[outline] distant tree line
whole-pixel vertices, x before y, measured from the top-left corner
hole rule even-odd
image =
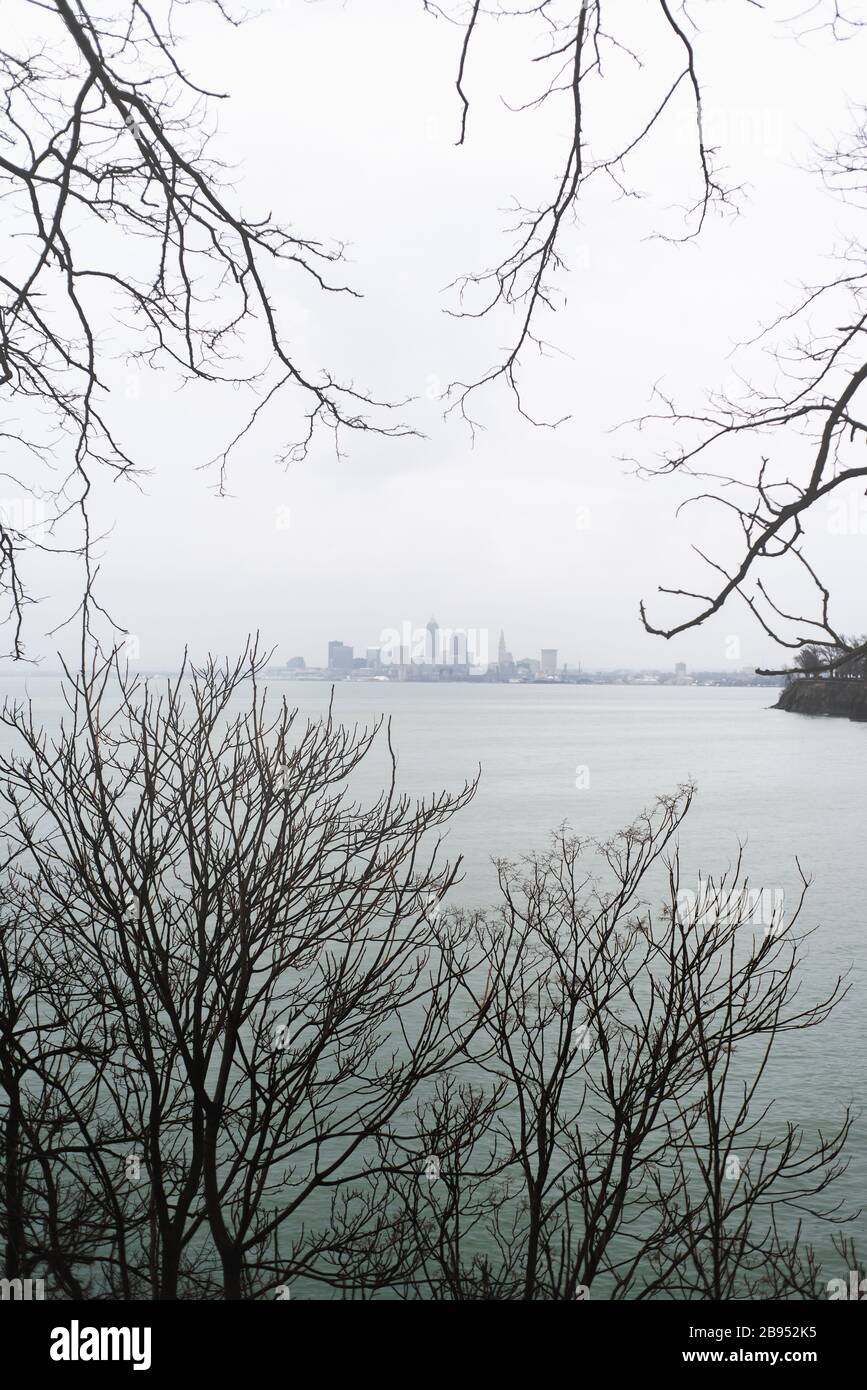
[[[809,678],[827,675],[842,679],[867,680],[867,636],[844,638],[843,648],[833,644],[809,643],[799,650],[795,659],[795,666],[798,673]]]

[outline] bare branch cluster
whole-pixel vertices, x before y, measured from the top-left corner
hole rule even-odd
[[[536,207],[516,203],[511,249],[494,267],[458,279],[459,317],[482,318],[501,308],[513,314],[517,325],[501,360],[472,382],[455,382],[450,389],[451,405],[473,426],[468,407],[473,394],[494,383],[505,383],[521,413],[532,419],[524,404],[518,375],[529,349],[547,350],[539,321],[556,306],[558,273],[566,267],[568,233],[579,223],[588,185],[607,184],[618,199],[644,196],[631,173],[635,155],[654,138],[671,139],[675,121],[683,122],[695,154],[695,186],[686,196],[677,234],[661,233],[669,239],[687,240],[700,233],[712,208],[731,206],[734,189],[726,187],[716,169],[716,151],[707,137],[696,43],[699,35],[684,5],[655,0],[645,41],[637,37],[634,11],[612,0],[542,0],[534,4],[483,5],[477,1],[452,18],[465,25],[456,86],[461,105],[459,145],[466,139],[470,109],[467,85],[472,58],[484,52],[485,34],[492,24],[508,21],[521,28],[533,95],[513,109],[522,114],[550,108],[562,111],[563,137],[548,198]],[[640,72],[650,84],[650,100],[635,101],[635,78]],[[424,3],[428,13],[446,15],[442,6]],[[627,133],[613,135],[626,114]]]
[[[123,0],[106,8],[79,0],[16,0],[0,45],[0,193],[8,222],[0,274],[0,381],[7,399],[0,427],[6,452],[5,476],[15,495],[0,518],[0,581],[13,625],[12,655],[23,655],[22,618],[29,595],[20,568],[23,551],[45,548],[84,556],[90,583],[93,548],[88,502],[98,473],[131,480],[147,468],[118,409],[118,368],[164,370],[171,383],[230,383],[250,393],[249,411],[215,461],[221,488],[232,452],[266,410],[284,409],[290,419],[282,459],[303,458],[317,429],[404,433],[381,401],[298,358],[281,323],[280,286],[312,286],[316,292],[354,294],[336,275],[342,246],[301,235],[266,216],[252,217],[239,207],[223,165],[210,151],[218,93],[206,90],[182,67],[181,9],[171,0]],[[238,23],[226,6],[208,0],[215,14],[231,25]]]
[[[19,735],[20,751],[3,759],[6,864],[0,932],[0,1086],[4,1145],[2,1223],[9,1278],[41,1273],[60,1297],[264,1297],[313,1267],[329,1237],[328,1208],[365,1170],[372,1141],[430,1075],[446,1072],[462,1056],[475,1025],[454,1022],[454,1001],[474,951],[471,941],[437,927],[437,907],[459,870],[442,859],[438,831],[474,792],[472,786],[416,804],[389,785],[371,806],[356,802],[351,776],[385,730],[340,728],[329,717],[302,727],[285,704],[269,713],[257,679],[263,659],[254,646],[237,663],[186,670],[160,695],[98,658],[71,686],[63,730],[49,737],[25,706],[7,707],[2,718]]]
[[[814,1297],[820,1268],[801,1222],[843,1224],[849,1215],[830,1190],[843,1169],[849,1117],[814,1137],[774,1108],[768,1085],[770,1055],[786,1033],[822,1024],[846,989],[841,980],[815,1004],[798,998],[801,898],[756,929],[742,866],[684,896],[675,839],[693,795],[687,787],[605,844],[559,834],[545,853],[498,866],[500,907],[480,914],[445,909],[460,866],[443,861],[439,834],[475,788],[411,803],[391,777],[373,805],[355,799],[352,776],[388,731],[307,723],[258,687],[262,656],[253,644],[237,663],[188,668],[159,693],[98,656],[69,683],[63,727],[46,733],[27,706],[7,706],[2,716],[17,745],[1,759],[4,863],[0,901],[0,1224],[8,1278],[43,1277],[54,1298],[280,1298],[292,1282],[356,1298],[575,1299],[587,1286],[609,1298]]]
[[[730,521],[737,551],[729,562],[692,547],[716,577],[708,593],[662,586],[660,593],[691,601],[688,617],[667,626],[651,623],[644,602],[640,612],[646,630],[668,638],[706,622],[735,595],[744,600],[764,631],[783,647],[793,651],[825,649],[824,671],[854,671],[867,653],[863,638],[847,637],[833,616],[831,591],[807,552],[810,523],[837,537],[861,533],[867,490],[867,388],[867,360],[864,349],[867,326],[867,245],[852,241],[842,255],[838,272],[827,282],[806,288],[798,304],[754,339],[775,361],[774,382],[760,386],[744,379],[741,395],[711,394],[706,409],[698,413],[683,412],[657,390],[662,409],[639,420],[641,429],[662,422],[677,427],[678,446],[665,452],[659,465],[643,465],[643,472],[680,473],[701,479],[706,486],[690,502],[708,502]],[[856,205],[867,188],[867,132],[862,123],[848,142],[822,157],[822,172],[828,184]],[[784,579],[790,586],[800,578],[815,601],[802,612],[778,592]]]
[[[392,1209],[391,1228],[413,1234],[398,1247],[380,1247],[379,1269],[407,1298],[536,1300],[613,1299],[795,1299],[820,1297],[818,1261],[802,1230],[804,1217],[843,1225],[848,1215],[830,1190],[846,1166],[841,1154],[851,1125],[848,1113],[831,1133],[811,1139],[797,1123],[775,1122],[768,1073],[773,1045],[788,1030],[812,1028],[824,1020],[845,989],[840,980],[818,1004],[797,1000],[796,964],[803,935],[796,927],[807,883],[787,918],[771,914],[763,932],[751,925],[750,896],[739,861],[729,875],[705,881],[700,899],[685,896],[673,837],[691,802],[686,788],[605,845],[559,835],[548,852],[499,868],[501,910],[476,922],[492,960],[476,1001],[483,1026],[473,1043],[474,1064],[488,1085],[448,1083],[417,1109],[415,1127],[391,1132],[382,1148],[390,1158],[377,1182],[378,1201]],[[661,869],[667,895],[659,915],[641,901],[656,869]],[[442,1155],[436,1181],[419,1184],[417,1175],[425,1153]],[[358,1288],[369,1271],[367,1248],[358,1251]]]

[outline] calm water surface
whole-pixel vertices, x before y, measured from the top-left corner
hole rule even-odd
[[[851,993],[823,1028],[783,1038],[773,1076],[780,1117],[831,1129],[845,1103],[860,1104],[867,1093],[867,1058],[863,1044],[867,975],[865,812],[867,805],[867,725],[772,711],[773,690],[628,687],[405,685],[339,683],[334,692],[335,715],[345,723],[368,723],[381,713],[391,719],[402,790],[420,796],[459,785],[481,767],[481,782],[475,801],[454,821],[448,835],[449,853],[463,855],[465,877],[452,900],[475,906],[496,900],[492,856],[514,857],[544,845],[548,833],[567,820],[577,833],[605,836],[623,827],[659,793],[673,792],[682,781],[695,780],[699,793],[680,834],[683,883],[731,864],[742,841],[751,885],[795,890],[795,855],[813,879],[801,924],[819,928],[808,945],[803,974],[805,991],[811,998],[851,966]],[[0,693],[19,700],[29,693],[36,715],[53,725],[60,714],[59,683],[48,677],[14,677],[0,682]],[[857,1207],[867,1194],[867,1123],[860,1117],[851,1143],[851,1167],[839,1190]],[[325,683],[275,681],[271,689],[314,718],[326,708],[331,688]],[[359,779],[359,790],[375,793],[381,784],[383,760],[375,757]],[[575,788],[578,768],[587,768],[588,787]],[[867,1246],[867,1217],[855,1232]]]

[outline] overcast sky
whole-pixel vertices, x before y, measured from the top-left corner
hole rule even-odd
[[[568,128],[568,100],[535,118],[510,113],[499,95],[518,103],[531,95],[527,70],[496,34],[474,50],[466,84],[472,100],[467,144],[456,149],[459,109],[453,85],[461,31],[423,14],[421,0],[288,0],[235,31],[192,9],[184,61],[200,83],[232,94],[220,108],[216,149],[234,164],[236,196],[247,214],[267,212],[304,234],[347,242],[346,278],[365,298],[323,298],[286,276],[276,292],[295,354],[312,369],[320,363],[383,396],[421,398],[403,412],[426,439],[347,439],[341,460],[323,437],[304,463],[281,469],[274,456],[294,422],[272,413],[236,458],[226,499],[215,496],[213,474],[201,469],[241,415],[234,391],[172,393],[161,378],[140,378],[128,390],[128,435],[154,470],[141,493],[121,485],[97,489],[97,522],[114,530],[102,547],[102,581],[116,618],[138,636],[144,666],[173,665],[182,649],[232,651],[257,627],[282,662],[295,653],[324,664],[327,640],[337,637],[364,651],[389,627],[423,626],[433,613],[443,627],[503,630],[516,658],[554,645],[569,664],[739,666],[771,659],[773,649],[738,606],[711,625],[669,644],[642,634],[636,608],[658,585],[690,579],[688,520],[673,521],[681,482],[638,480],[620,460],[651,445],[622,424],[646,410],[656,380],[689,406],[732,373],[731,347],[792,302],[797,285],[828,274],[828,256],[851,229],[852,212],[825,192],[809,166],[814,146],[849,128],[864,63],[863,43],[833,44],[826,33],[795,41],[775,23],[790,7],[771,4],[772,15],[731,1],[699,5],[707,29],[697,43],[710,127],[732,182],[746,185],[737,219],[711,219],[699,242],[679,246],[650,237],[653,230],[680,232],[676,204],[696,185],[685,107],[647,147],[632,172],[648,197],[639,202],[596,196],[562,245],[571,269],[558,280],[567,302],[544,328],[561,354],[527,366],[527,404],[541,416],[572,416],[557,431],[537,430],[521,420],[504,390],[488,391],[475,406],[484,429],[475,437],[433,397],[453,378],[484,371],[510,337],[507,319],[460,323],[442,312],[455,301],[444,289],[458,274],[490,265],[507,247],[505,209],[514,196],[531,203],[550,191]],[[38,609],[30,648],[49,657],[58,642],[38,637],[62,613],[63,599]],[[836,572],[854,575],[866,537],[849,538]],[[606,148],[605,132],[588,129],[594,153]],[[640,24],[641,0],[617,0]],[[635,81],[636,112],[646,110],[647,91]],[[740,660],[727,655],[732,634],[740,637]],[[841,626],[858,624],[843,606]]]

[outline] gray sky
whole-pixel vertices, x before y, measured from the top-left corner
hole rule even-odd
[[[596,195],[563,245],[572,270],[558,280],[568,302],[545,329],[563,355],[528,364],[523,377],[529,406],[540,415],[572,415],[556,432],[530,428],[501,389],[489,391],[475,405],[484,429],[475,439],[431,397],[452,379],[483,371],[511,331],[506,319],[459,323],[445,315],[447,283],[505,253],[505,208],[514,195],[529,203],[545,195],[557,171],[569,104],[532,118],[510,114],[498,95],[527,99],[527,71],[495,34],[499,48],[477,47],[467,77],[472,104],[467,145],[455,148],[459,109],[453,86],[460,32],[423,14],[420,0],[287,1],[236,31],[192,9],[186,64],[203,83],[228,92],[215,148],[234,164],[237,195],[247,213],[269,212],[303,234],[347,241],[347,278],[365,298],[323,297],[286,275],[277,294],[296,355],[383,395],[421,397],[403,415],[426,432],[426,440],[345,439],[347,457],[338,461],[323,438],[305,463],[282,469],[273,458],[294,423],[279,412],[269,415],[233,464],[229,499],[214,496],[214,475],[200,470],[241,415],[242,403],[230,389],[173,393],[157,376],[128,382],[128,427],[139,457],[155,464],[143,490],[101,484],[96,519],[115,528],[103,547],[102,580],[115,616],[139,637],[143,665],[174,664],[185,642],[195,650],[231,651],[256,627],[284,660],[295,653],[321,664],[332,636],[364,650],[388,627],[423,626],[433,612],[444,627],[504,630],[516,658],[554,645],[569,664],[739,666],[771,659],[774,651],[740,607],[674,643],[641,632],[636,607],[659,584],[693,580],[687,521],[672,520],[684,484],[631,477],[617,455],[652,456],[651,441],[617,425],[646,410],[654,381],[661,380],[686,407],[730,376],[732,346],[793,301],[796,285],[828,274],[828,256],[852,227],[853,212],[826,193],[808,167],[814,144],[848,129],[864,61],[863,42],[835,45],[821,33],[796,43],[752,6],[702,5],[708,29],[698,45],[710,130],[733,182],[748,185],[737,219],[713,219],[698,243],[677,246],[649,237],[655,228],[677,233],[681,225],[671,205],[697,186],[685,120],[673,118],[633,167],[647,197],[640,203]],[[848,537],[831,564],[842,577],[855,574],[867,537]],[[58,619],[62,600],[39,609],[39,631]],[[709,513],[698,534],[711,545],[717,523]],[[591,147],[607,148],[605,133],[589,128]],[[732,635],[740,637],[740,660],[725,655]],[[859,614],[841,609],[841,626],[857,626]],[[47,639],[30,645],[48,656],[57,644]]]

